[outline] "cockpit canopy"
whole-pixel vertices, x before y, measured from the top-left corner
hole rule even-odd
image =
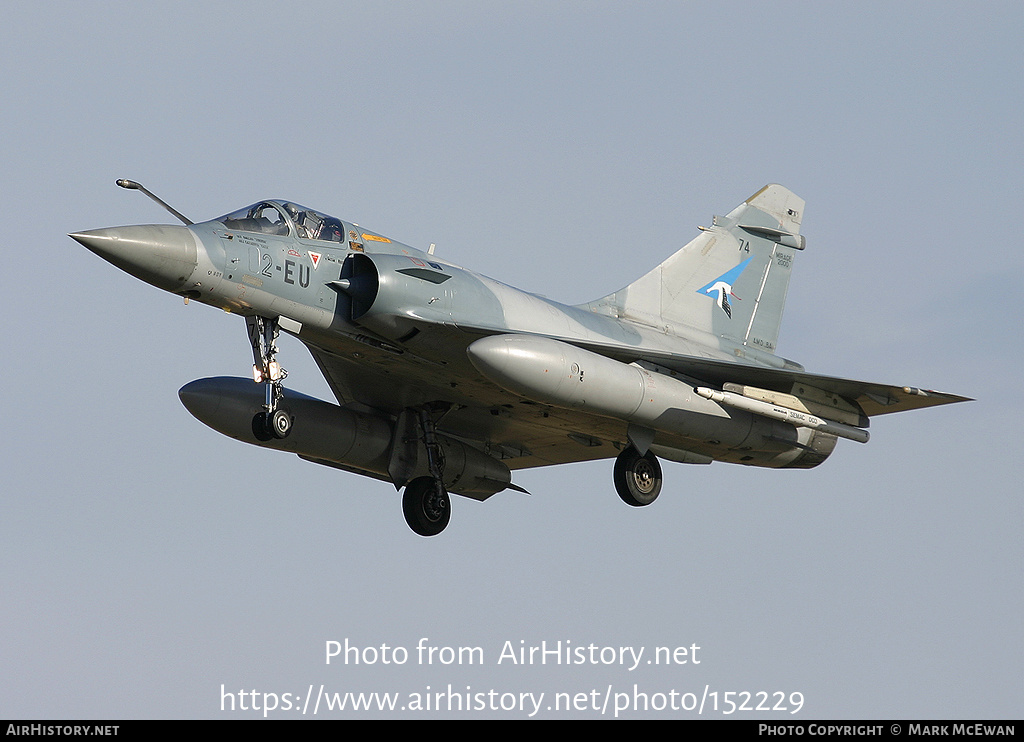
[[[285,236],[290,235],[306,239],[320,240],[340,243],[344,241],[344,227],[339,219],[291,202],[272,200],[261,202],[215,219],[229,229],[233,230]]]

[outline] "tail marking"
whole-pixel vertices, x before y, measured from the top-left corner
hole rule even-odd
[[[739,300],[740,298],[733,293],[733,285],[751,261],[752,256],[696,291],[696,292],[713,298],[717,291],[716,303],[726,314],[730,319],[732,316],[732,309],[728,297],[732,296]]]

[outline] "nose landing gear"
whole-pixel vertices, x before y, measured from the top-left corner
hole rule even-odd
[[[288,411],[279,405],[283,396],[282,382],[287,376],[287,371],[275,360],[278,349],[276,343],[280,330],[278,320],[259,316],[246,317],[247,330],[254,357],[253,375],[255,382],[266,384],[266,401],[263,412],[258,413],[253,420],[253,432],[257,439],[265,441],[274,438],[282,439],[287,437],[291,431],[294,419]]]

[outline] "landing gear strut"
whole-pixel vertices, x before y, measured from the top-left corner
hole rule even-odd
[[[450,499],[443,482],[444,460],[443,451],[436,437],[435,423],[429,407],[416,410],[417,420],[420,434],[426,453],[429,476],[422,476],[412,480],[406,487],[403,496],[403,510],[407,523],[414,532],[423,536],[431,536],[439,534],[448,525],[450,518]]]
[[[649,505],[659,496],[662,484],[662,472],[657,457],[649,451],[643,457],[632,445],[620,452],[615,462],[613,476],[616,490],[620,498],[628,505],[638,507]]]
[[[278,320],[260,316],[246,317],[247,330],[254,357],[253,375],[256,382],[266,384],[266,399],[263,412],[257,414],[253,420],[253,432],[259,440],[269,440],[275,438],[284,439],[291,431],[293,419],[289,412],[280,406],[280,402],[283,397],[283,380],[287,377],[287,373],[276,360],[278,349],[276,343],[280,330]]]

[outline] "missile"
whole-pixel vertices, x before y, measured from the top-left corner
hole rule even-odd
[[[396,424],[390,417],[354,411],[290,390],[285,390],[281,406],[294,417],[295,422],[289,435],[282,439],[262,435],[253,419],[264,410],[265,398],[263,387],[250,379],[234,377],[216,377],[196,380],[179,389],[179,398],[193,416],[216,431],[242,442],[296,454],[311,461],[353,471],[401,486],[416,477],[429,475],[423,446],[405,446],[405,430],[401,436],[404,460],[400,482],[390,472],[399,470],[394,466]],[[505,464],[473,447],[439,433],[437,437],[445,459],[444,482],[450,492],[481,500],[511,486],[511,473]]]
[[[809,428],[865,444],[869,439],[869,433],[861,428],[825,419],[800,411],[726,391],[718,391],[704,387],[699,387],[695,390],[700,396],[724,405],[792,424],[796,426]]]

